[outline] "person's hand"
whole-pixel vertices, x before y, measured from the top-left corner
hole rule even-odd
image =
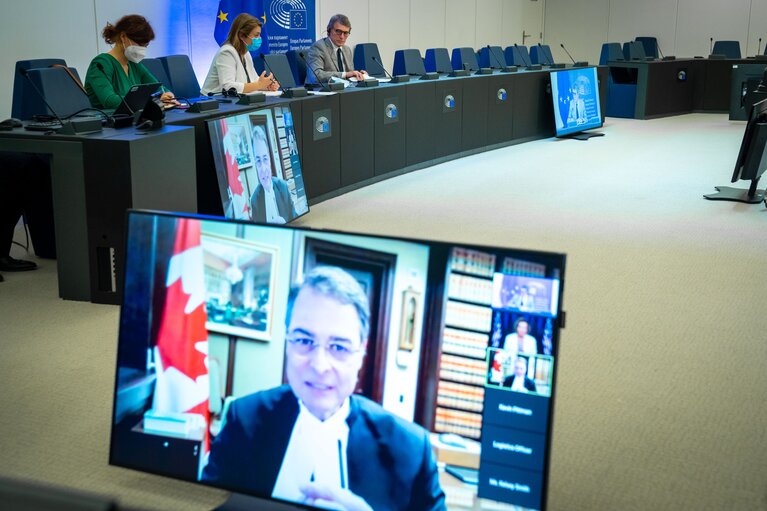
[[[280,89],[280,85],[278,81],[274,79],[271,79],[269,87],[270,92],[271,91],[276,91]]]
[[[258,88],[261,90],[274,91],[279,89],[279,85],[276,81],[271,73],[269,73],[265,70],[258,78]]]
[[[345,73],[344,78],[354,78],[358,80],[363,80],[365,77],[364,72],[356,71],[349,71]]]
[[[165,92],[160,96],[160,100],[165,104],[168,105],[179,106],[180,104],[175,98],[174,94],[171,92]]]
[[[306,504],[314,505],[333,504],[339,509],[346,511],[373,511],[371,506],[362,498],[348,490],[333,488],[315,483],[309,483],[302,486],[300,490],[304,495]]]

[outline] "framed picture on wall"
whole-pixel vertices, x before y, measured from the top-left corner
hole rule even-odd
[[[207,234],[202,236],[201,243],[203,251],[207,317],[206,328],[210,331],[246,338],[267,341],[271,341],[273,300],[278,249],[237,238]]]
[[[402,313],[400,331],[399,350],[406,351],[412,351],[415,346],[415,337],[419,327],[418,323],[419,319],[418,310],[419,310],[420,294],[411,287],[409,287],[403,292]]]

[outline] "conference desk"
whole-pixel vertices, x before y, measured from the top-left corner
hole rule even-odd
[[[418,80],[397,84],[390,83],[368,88],[349,88],[334,95],[316,95],[292,99],[268,97],[265,103],[246,106],[224,103],[218,110],[197,114],[169,111],[167,124],[193,126],[195,131],[198,183],[198,211],[221,216],[222,210],[206,121],[285,103],[290,105],[300,154],[305,188],[311,205],[384,179],[467,155],[508,145],[554,136],[553,107],[551,99],[549,69],[451,78],[444,75],[437,80]],[[607,67],[598,67],[600,103],[607,104]],[[322,119],[326,119],[330,131],[319,133],[315,126]]]
[[[125,211],[130,208],[158,209],[193,213],[197,211],[194,147],[194,130],[185,127],[167,126],[156,132],[141,133],[132,128],[120,130],[108,129],[89,135],[64,135],[19,129],[0,133],[0,151],[51,154],[51,172],[59,296],[65,299],[118,304],[122,286],[120,269],[123,265]]]
[[[728,112],[730,108],[731,77],[733,66],[737,65],[767,63],[753,59],[722,59],[695,58],[685,59],[642,61],[608,61],[610,81],[610,101],[634,101],[631,105],[608,105],[608,115],[646,119],[696,112]],[[634,90],[628,94],[622,93],[628,86]]]
[[[372,88],[349,88],[337,94],[288,99],[270,96],[265,102],[249,105],[222,103],[219,109],[202,113],[171,111],[166,114],[166,126],[157,132],[141,133],[132,128],[79,136],[45,134],[20,129],[0,133],[0,150],[51,154],[55,225],[58,259],[59,294],[61,298],[118,304],[122,293],[121,277],[124,260],[124,210],[136,208],[222,215],[222,207],[207,125],[213,119],[286,104],[291,108],[301,160],[305,188],[311,205],[357,188],[410,171],[482,151],[555,135],[548,69],[432,80],[380,85]],[[598,68],[602,104],[606,98],[607,67]],[[317,128],[320,120],[327,120],[328,132],[320,132]]]

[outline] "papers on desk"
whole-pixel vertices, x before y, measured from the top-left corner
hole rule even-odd
[[[338,93],[338,91],[319,91],[307,90],[308,95],[317,95],[324,96],[333,95]]]
[[[337,77],[330,77],[329,79],[329,83],[342,83],[344,84],[344,88],[351,86],[352,82],[357,80],[355,78],[351,78],[348,80]]]
[[[276,91],[259,91],[261,92],[266,96],[278,97],[281,96],[282,92],[283,91],[280,90]]]

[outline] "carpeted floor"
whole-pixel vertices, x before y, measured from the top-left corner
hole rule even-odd
[[[744,127],[719,114],[695,114],[650,121],[608,119],[604,136],[587,142],[547,139],[472,156],[388,180],[319,204],[299,224],[310,226],[558,251],[568,253],[564,292],[568,321],[561,342],[549,488],[549,510],[767,509],[767,291],[763,274],[767,268],[767,211],[764,205],[704,201],[702,195],[728,183]],[[114,495],[126,506],[153,509],[204,510],[221,503],[226,493],[107,465],[118,307],[58,300],[54,261],[41,260],[39,271],[6,275],[0,289],[0,473]],[[15,246],[13,256],[25,255]]]

